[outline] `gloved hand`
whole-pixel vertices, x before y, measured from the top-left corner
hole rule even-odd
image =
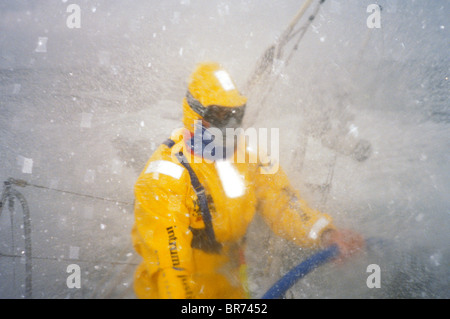
[[[353,255],[364,250],[365,245],[365,241],[362,235],[354,231],[346,229],[334,229],[325,232],[321,238],[321,246],[326,247],[333,245],[337,245],[339,251],[339,255],[336,259],[337,263],[341,263]]]

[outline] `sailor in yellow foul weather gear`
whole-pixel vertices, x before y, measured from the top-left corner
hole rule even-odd
[[[345,232],[336,230],[329,215],[310,209],[291,185],[285,172],[280,168],[273,170],[273,164],[250,159],[254,154],[250,153],[244,143],[223,143],[236,140],[234,136],[230,139],[225,128],[235,129],[240,126],[245,108],[246,98],[240,94],[228,73],[218,63],[202,63],[197,67],[189,82],[187,95],[183,100],[183,128],[173,132],[171,137],[159,147],[151,157],[135,184],[135,223],[132,234],[135,249],[143,258],[135,273],[135,292],[138,298],[244,298],[248,297],[240,276],[240,259],[243,241],[247,229],[255,214],[261,214],[274,233],[304,247],[317,247],[331,243],[337,243],[343,252],[348,252],[360,244],[359,238],[351,235],[352,240],[341,240],[348,237]],[[210,134],[215,129],[223,133],[223,139],[212,139]],[[209,133],[209,143],[204,145]]]

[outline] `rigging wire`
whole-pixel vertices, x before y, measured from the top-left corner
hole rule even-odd
[[[285,69],[293,57],[306,33],[310,26],[317,16],[325,0],[318,0],[316,5],[306,21],[303,19],[306,13],[313,3],[313,0],[306,0],[276,43],[273,44],[266,49],[257,62],[255,68],[249,77],[244,88],[244,93],[251,98],[248,99],[253,105],[258,106],[249,109],[244,120],[247,125],[252,125],[256,120],[259,113],[263,111],[266,100],[275,86],[281,74],[280,67]],[[277,242],[273,240],[272,236],[267,237],[267,251],[276,251]],[[267,274],[273,266],[272,254],[269,254],[269,261],[263,272]],[[328,176],[331,181],[334,170],[334,161],[332,167],[330,167]],[[322,202],[326,202],[326,194],[323,194]],[[290,50],[285,49],[290,44]],[[327,193],[326,189],[323,193]],[[302,21],[304,22],[299,26]]]
[[[75,192],[73,191],[63,190],[55,188],[30,183],[24,180],[22,180],[10,178],[9,181],[14,184],[18,186],[24,187],[28,186],[36,188],[44,189],[62,193],[64,193],[81,197],[106,201],[113,202],[117,204],[129,205],[133,205],[133,203],[114,199],[112,198],[97,196],[86,194]]]
[[[4,183],[0,204],[0,218],[4,207],[8,204],[10,216],[12,243],[12,252],[15,248],[14,231],[14,200],[17,199],[21,205],[23,216],[23,224],[25,247],[24,251],[25,261],[25,299],[32,299],[32,262],[33,258],[32,254],[31,231],[31,220],[29,207],[24,195],[11,186],[27,187],[28,186],[36,188],[49,190],[93,199],[113,202],[117,204],[129,205],[133,205],[132,203],[104,197],[96,196],[69,191],[33,184],[21,179],[8,178]],[[7,254],[1,253],[0,257],[11,257],[14,259],[21,256],[14,254]],[[15,282],[15,268],[13,269],[14,275],[13,279]]]
[[[281,62],[281,67],[285,68],[290,61],[307,31],[315,19],[321,7],[325,0],[319,0],[314,10],[307,19],[301,26],[297,26],[300,22],[314,1],[308,0],[303,3],[299,11],[285,30],[277,42],[268,47],[264,52],[258,61],[255,69],[249,77],[243,91],[248,95],[254,95],[253,103],[258,106],[259,111],[264,104],[266,99],[274,87],[278,79],[281,72],[276,64]],[[285,52],[286,46],[294,39],[296,39],[292,47],[288,53]],[[253,117],[250,121],[255,121],[258,110],[256,114],[250,115]]]
[[[13,179],[8,179],[10,180],[5,181],[1,198],[0,207],[0,216],[5,205],[8,200],[8,206],[11,216],[11,222],[13,241],[13,249],[14,247],[14,232],[13,227],[14,199],[17,199],[20,203],[22,207],[23,219],[23,224],[25,247],[24,251],[25,261],[25,298],[29,299],[32,298],[32,254],[31,231],[31,221],[29,207],[27,202],[24,196],[20,192],[10,186],[15,183]]]

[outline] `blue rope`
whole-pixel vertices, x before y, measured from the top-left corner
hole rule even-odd
[[[314,254],[298,265],[291,270],[273,285],[262,297],[262,299],[277,299],[281,298],[285,294],[287,290],[293,286],[298,280],[302,278],[317,267],[329,261],[340,254],[337,245],[333,245]]]
[[[335,244],[317,252],[293,268],[272,286],[262,297],[262,299],[277,299],[282,298],[285,293],[300,279],[319,266],[328,262],[339,255],[339,249]],[[383,238],[373,237],[366,239],[366,249],[372,250],[383,249],[392,244],[393,243]]]

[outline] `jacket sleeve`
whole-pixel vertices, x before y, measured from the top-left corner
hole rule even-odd
[[[145,170],[138,179],[135,185],[135,210],[134,245],[139,254],[143,257],[143,261],[148,272],[157,284],[158,294],[161,298],[170,298],[181,299],[193,297],[193,283],[191,279],[193,268],[192,250],[191,246],[192,234],[189,229],[189,209],[187,205],[187,188],[190,184],[186,181],[187,175],[186,170],[181,166],[169,161],[159,160],[157,161],[150,161]]]
[[[280,166],[277,170],[269,173],[261,173],[266,168],[259,166],[260,171],[256,174],[257,194],[259,200],[258,209],[265,221],[271,228],[274,233],[301,246],[308,247],[317,247],[320,243],[320,238],[325,230],[334,229],[331,217],[328,215],[312,209],[307,204],[300,196],[299,192],[293,188],[289,181],[287,176]]]

